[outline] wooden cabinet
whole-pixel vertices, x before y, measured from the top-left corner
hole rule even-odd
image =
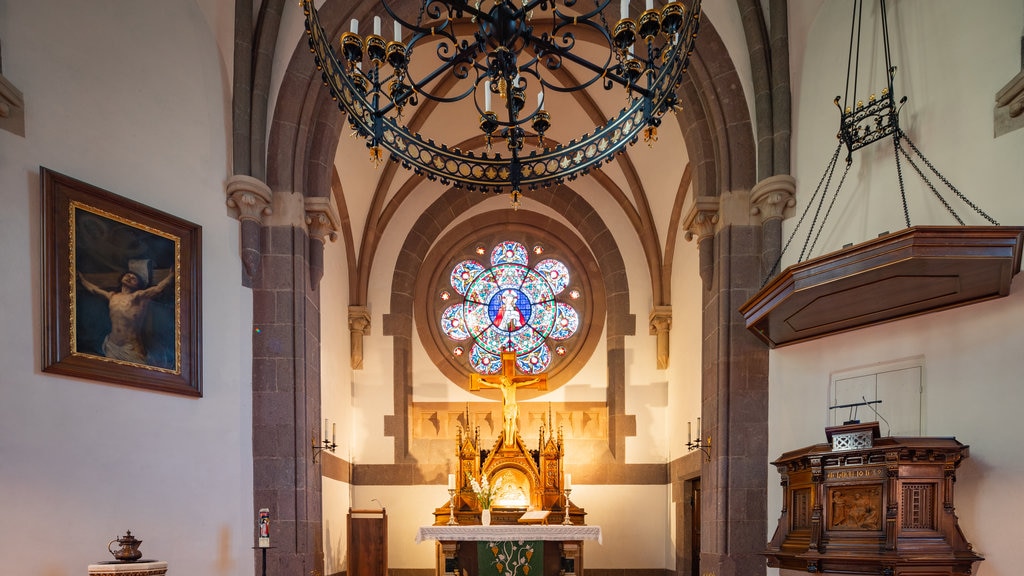
[[[959,527],[954,505],[955,470],[968,455],[968,447],[953,438],[896,437],[877,438],[877,424],[865,443],[860,441],[816,445],[788,452],[773,463],[780,473],[784,494],[783,507],[777,529],[765,552],[769,566],[806,572],[903,576],[966,576],[972,574],[973,564],[984,559],[974,552]],[[829,438],[834,440],[846,428],[860,433],[869,424],[830,429]]]

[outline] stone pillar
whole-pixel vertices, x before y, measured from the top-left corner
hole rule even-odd
[[[760,218],[762,230],[761,244],[763,248],[761,266],[763,279],[771,278],[781,271],[777,269],[780,263],[782,247],[782,223],[787,211],[795,206],[795,179],[790,175],[785,174],[768,177],[756,184],[750,193],[751,215]]]
[[[766,519],[768,407],[768,348],[745,329],[745,321],[737,309],[759,289],[761,227],[745,222],[723,225],[714,238],[714,270],[711,289],[704,293],[704,341],[702,347],[702,393],[703,437],[711,437],[710,461],[703,463],[701,479],[702,493],[701,573],[719,576],[755,576],[767,572],[763,554],[767,538]],[[736,222],[749,214],[730,214],[729,221]]]
[[[310,240],[305,227],[305,207],[302,195],[276,191],[273,200],[273,215],[265,225],[262,246],[262,271],[253,288],[253,423],[254,509],[269,508],[274,522],[273,547],[267,551],[267,574],[300,574],[323,573],[321,478],[319,468],[312,460],[312,444],[320,437],[320,326],[319,293],[311,288],[308,260]],[[263,567],[258,553],[256,558],[257,574]]]
[[[246,275],[245,286],[251,286],[251,281],[259,275],[261,255],[261,231],[263,216],[269,216],[273,212],[270,206],[272,199],[272,192],[266,184],[259,180],[250,176],[235,174],[228,179],[225,189],[227,196],[227,205],[233,209],[233,215],[241,222],[240,239],[240,255]]]

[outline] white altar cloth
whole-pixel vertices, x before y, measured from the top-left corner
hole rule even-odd
[[[449,541],[575,541],[591,540],[602,544],[602,535],[600,526],[554,525],[534,525],[492,525],[488,526],[474,525],[435,525],[419,527],[415,538],[416,544],[426,540]]]

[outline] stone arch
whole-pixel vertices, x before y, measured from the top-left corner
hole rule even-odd
[[[625,438],[635,432],[635,417],[625,414],[625,337],[634,335],[636,320],[629,307],[629,288],[624,259],[610,231],[592,206],[567,185],[556,188],[531,192],[531,198],[555,210],[572,222],[577,222],[576,231],[581,238],[589,239],[588,247],[598,262],[600,276],[594,281],[603,283],[605,292],[608,383],[606,398],[609,414],[609,451],[613,464],[624,465]],[[385,421],[385,432],[395,438],[395,463],[410,463],[408,424],[408,407],[412,398],[412,375],[411,358],[414,334],[414,301],[417,273],[434,243],[444,232],[446,225],[488,197],[484,195],[451,188],[431,204],[415,222],[405,239],[393,272],[389,312],[384,319],[384,334],[393,338],[394,369],[394,415]],[[501,217],[513,221],[526,219],[526,210],[501,213]]]

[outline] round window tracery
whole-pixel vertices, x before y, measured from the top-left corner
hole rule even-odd
[[[451,287],[463,299],[448,306],[440,315],[440,327],[445,336],[459,344],[454,347],[462,351],[462,343],[472,341],[467,357],[473,369],[482,374],[494,374],[501,370],[501,351],[514,350],[518,370],[531,375],[547,370],[552,360],[551,342],[565,341],[577,333],[580,325],[580,318],[576,308],[562,299],[571,279],[568,267],[560,260],[543,256],[543,250],[535,246],[532,251],[539,260],[530,265],[530,251],[521,243],[505,239],[490,249],[489,266],[468,258],[454,265],[449,275]],[[565,355],[565,345],[558,344],[555,351],[560,357]],[[442,301],[458,300],[458,296],[449,293]],[[479,246],[475,253],[482,255],[487,253],[485,247]],[[574,289],[572,299],[579,298],[578,290]]]

